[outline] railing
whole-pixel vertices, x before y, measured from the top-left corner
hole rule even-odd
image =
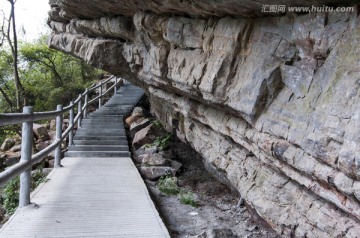
[[[16,113],[0,114],[0,126],[17,124],[22,123],[21,158],[19,162],[9,167],[4,171],[0,173],[0,186],[2,186],[15,177],[20,175],[19,207],[27,206],[30,202],[31,176],[31,169],[33,165],[42,162],[46,156],[54,150],[55,150],[54,156],[55,160],[54,167],[61,167],[61,143],[68,137],[69,145],[73,145],[74,128],[77,122],[79,129],[81,126],[81,119],[87,116],[88,106],[97,101],[100,108],[102,105],[102,98],[113,90],[116,93],[119,81],[116,77],[112,76],[99,84],[85,90],[85,92],[79,95],[77,99],[71,102],[68,106],[63,108],[62,105],[58,105],[56,111],[42,112],[33,112],[33,108],[28,106],[23,108],[23,113]],[[33,142],[33,122],[40,120],[51,119],[56,117],[56,132],[54,142],[47,147],[36,154],[32,154]],[[65,112],[69,112],[69,127],[62,133],[63,116]],[[103,85],[109,82],[111,79],[115,79],[115,83],[104,92],[103,91]],[[89,94],[99,88],[99,95],[89,101]],[[77,114],[74,115],[75,108],[77,105]]]

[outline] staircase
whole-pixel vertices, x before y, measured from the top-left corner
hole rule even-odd
[[[129,157],[130,155],[129,149],[123,122],[123,117],[131,111],[133,107],[140,99],[144,93],[143,90],[130,84],[125,84],[118,90],[116,94],[101,107],[82,120],[81,126],[77,131],[74,138],[74,145],[69,146],[68,150],[65,154],[66,157]]]
[[[32,204],[18,209],[0,230],[0,237],[38,238],[43,237],[55,238],[64,237],[122,237],[171,238],[153,203],[144,183],[136,167],[130,157],[123,124],[123,118],[140,99],[144,92],[139,88],[125,83],[106,104],[84,118],[74,138],[74,145],[70,146],[65,158],[61,160],[62,167],[57,167],[52,170],[45,181],[31,194],[30,199]]]

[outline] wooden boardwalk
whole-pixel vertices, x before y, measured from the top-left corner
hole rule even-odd
[[[142,237],[151,238],[170,237],[168,232],[155,207],[150,197],[146,187],[131,159],[126,153],[121,153],[113,148],[101,156],[93,156],[90,152],[94,150],[96,155],[102,155],[97,147],[89,152],[83,151],[86,156],[74,156],[82,151],[87,142],[83,139],[84,134],[78,133],[82,136],[78,138],[80,149],[74,149],[74,153],[62,160],[63,167],[54,169],[48,176],[48,181],[42,184],[32,193],[31,199],[32,205],[18,209],[0,231],[0,237],[82,237]],[[90,136],[91,143],[101,141],[96,135],[85,133],[85,136]],[[110,113],[114,116],[114,110],[102,110],[105,114]],[[122,96],[126,98],[127,91],[124,86]],[[90,123],[88,130],[96,131]],[[110,100],[108,107],[114,107]],[[95,117],[99,116],[103,113],[97,113]],[[112,139],[111,144],[117,144]],[[106,151],[110,147],[104,146]],[[92,145],[86,145],[91,149]],[[115,129],[115,133],[120,132]],[[112,155],[107,157],[103,155]]]

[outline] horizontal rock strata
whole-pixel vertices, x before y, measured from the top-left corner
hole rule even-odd
[[[342,236],[360,237],[360,20],[358,7],[354,6],[354,11],[345,13],[319,13],[251,18],[260,7],[259,2],[235,1],[197,1],[194,7],[189,6],[196,1],[103,1],[84,6],[83,1],[51,1],[52,8],[49,21],[52,32],[49,41],[50,46],[83,59],[90,64],[125,78],[148,90],[152,107],[152,112],[183,140],[188,142],[203,155],[207,168],[236,191],[280,234],[285,236],[330,237]]]

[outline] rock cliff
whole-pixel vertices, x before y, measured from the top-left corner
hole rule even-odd
[[[50,0],[51,9],[48,23],[52,30],[49,42],[51,47],[83,59],[91,65],[101,68],[141,86],[149,92],[152,112],[183,140],[188,142],[203,155],[207,169],[241,195],[277,232],[285,237],[360,237],[360,19],[358,7],[354,6],[352,12],[339,13],[335,12],[301,14],[265,15],[261,13],[262,4],[268,1],[233,0],[227,1],[184,0],[148,1],[97,0],[84,2],[79,0]],[[335,4],[340,1],[316,1],[317,4]],[[314,1],[303,0],[304,5]]]

